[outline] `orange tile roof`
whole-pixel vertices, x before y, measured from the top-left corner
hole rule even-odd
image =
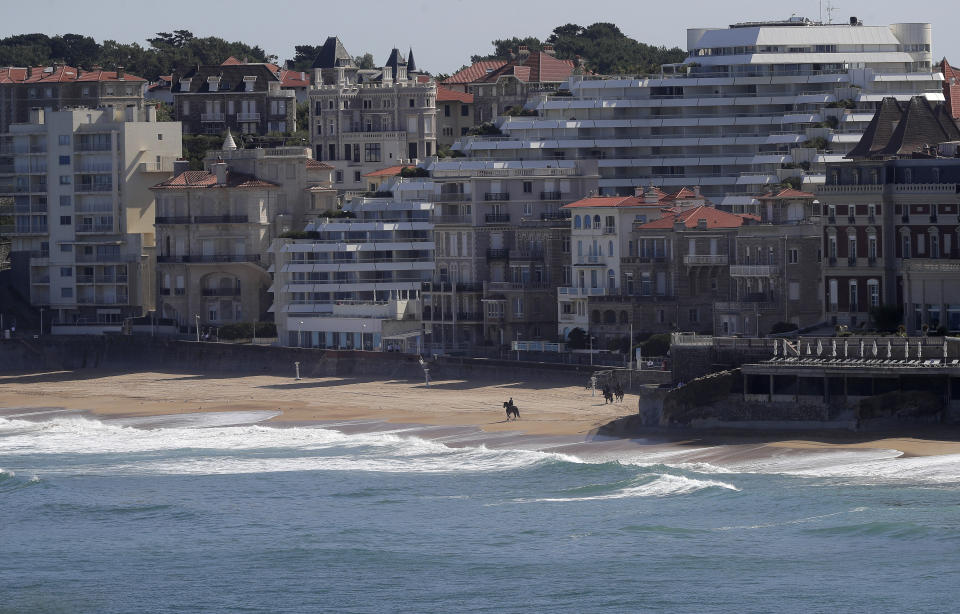
[[[523,82],[559,82],[566,81],[573,71],[575,67],[573,60],[559,60],[549,54],[542,52],[531,53],[527,59],[522,62],[517,61],[508,63],[500,68],[475,80],[481,82],[492,82],[504,75],[512,75]]]
[[[71,66],[57,66],[47,67],[39,66],[31,69],[11,67],[0,69],[0,83],[44,83],[77,82],[117,81],[130,82],[145,82],[146,80],[138,76],[126,72],[122,77],[118,77],[116,71],[95,70],[91,71],[81,71]]]
[[[309,87],[310,83],[309,75],[305,72],[282,69],[278,74],[281,81],[281,87]]]
[[[686,228],[696,228],[700,220],[706,220],[708,229],[721,228],[736,228],[744,225],[746,220],[758,220],[757,216],[740,214],[734,214],[719,210],[711,206],[704,205],[682,211],[678,213],[670,213],[656,220],[637,226],[636,229],[669,229],[673,228],[675,221],[681,221]]]
[[[474,96],[473,94],[456,91],[441,86],[437,86],[437,102],[449,102],[474,103]]]
[[[458,83],[471,83],[479,80],[491,72],[500,68],[507,63],[501,60],[485,60],[473,63],[471,66],[464,68],[447,78],[442,82],[451,84]]]
[[[399,175],[404,168],[415,168],[415,165],[396,165],[377,170],[363,175],[365,177],[387,177]]]
[[[27,68],[17,67],[4,67],[0,69],[0,83],[8,83],[21,82],[25,80],[27,75]]]
[[[154,186],[153,189],[174,189],[197,188],[227,187],[232,188],[256,188],[279,187],[279,185],[268,181],[258,179],[248,174],[228,171],[227,176],[227,182],[225,186],[218,186],[215,173],[207,171],[185,171]]]
[[[97,70],[99,71],[82,72],[80,76],[77,80],[82,82],[95,81],[145,81],[147,80],[138,76],[125,73],[122,77],[118,77],[116,71],[109,71]]]
[[[232,55],[225,60],[220,64],[223,65],[239,65],[244,63]]]
[[[621,207],[642,206],[644,203],[642,198],[634,196],[596,196],[585,198],[563,206],[564,209],[573,208],[596,207]]]

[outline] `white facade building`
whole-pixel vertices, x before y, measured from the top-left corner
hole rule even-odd
[[[156,122],[155,106],[142,109],[85,109],[51,112],[33,110],[30,123],[12,124],[9,133],[0,136],[0,195],[12,197],[13,226],[11,230],[13,258],[17,281],[28,286],[31,304],[48,309],[48,321],[82,328],[71,332],[97,332],[100,325],[117,325],[128,318],[141,316],[154,308],[153,266],[155,206],[151,186],[172,174],[174,160],[182,154],[180,122]]]
[[[688,59],[683,64],[664,66],[659,76],[636,78],[571,78],[567,96],[545,96],[537,106],[538,117],[502,117],[499,124],[504,136],[467,138],[454,147],[465,153],[497,159],[599,159],[601,194],[633,195],[635,188],[655,185],[669,192],[685,185],[698,185],[718,205],[730,207],[753,204],[752,194],[763,193],[763,186],[798,176],[806,184],[823,184],[824,163],[839,160],[857,143],[884,95],[904,100],[920,94],[932,101],[943,100],[942,75],[932,67],[930,23],[919,23],[866,26],[852,18],[850,24],[819,24],[797,17],[786,21],[736,24],[724,29],[696,28],[687,30]]]
[[[434,265],[433,225],[431,221],[432,203],[416,198],[407,199],[398,181],[392,198],[352,198],[342,209],[355,217],[320,218],[306,225],[307,239],[280,238],[269,247],[274,256],[273,310],[281,343],[291,346],[378,351],[419,351],[422,330],[420,296],[421,285],[432,277]]]

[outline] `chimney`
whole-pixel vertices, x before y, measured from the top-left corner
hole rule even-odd
[[[216,176],[216,182],[218,186],[225,186],[227,182],[227,163],[220,161],[210,165],[211,170]]]
[[[673,230],[676,232],[685,230],[685,224],[683,220],[679,216],[675,216],[673,223]]]
[[[706,218],[699,218],[697,221],[697,229],[700,230],[706,230],[708,227],[708,223]]]
[[[157,122],[157,109],[156,105],[146,105],[146,122]]]
[[[555,56],[556,54],[554,46],[551,44],[544,44],[542,47],[543,52],[551,56]]]
[[[518,48],[518,60],[521,62],[525,61],[529,57],[530,53],[529,48],[525,45],[520,45]]]
[[[173,166],[173,172],[174,176],[176,176],[190,170],[190,160],[179,159],[174,161]]]
[[[125,75],[124,68],[125,67],[117,65],[116,69],[116,73],[117,79],[123,79]]]
[[[701,188],[699,185],[695,186],[694,185],[693,191],[696,199],[701,197]]]
[[[515,52],[513,48],[509,48],[508,51],[508,60],[512,62],[512,61],[516,60],[517,57]]]

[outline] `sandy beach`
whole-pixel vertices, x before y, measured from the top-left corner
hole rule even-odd
[[[629,394],[622,404],[608,404],[581,386],[559,386],[553,383],[444,380],[432,382],[428,390],[422,381],[325,378],[294,379],[272,376],[228,376],[151,372],[124,373],[96,370],[0,375],[0,409],[10,409],[59,408],[83,411],[103,417],[154,416],[203,412],[272,411],[280,412],[270,422],[291,423],[345,421],[371,421],[432,426],[475,427],[489,434],[563,438],[572,443],[590,440],[599,428],[611,421],[635,413],[636,397]],[[911,457],[960,453],[960,442],[925,432],[922,437],[891,437],[830,431],[813,433],[673,432],[654,430],[640,438],[607,444],[618,446],[725,446],[738,455],[763,456],[784,450],[843,449],[896,449]],[[521,420],[506,421],[502,403],[512,397],[521,412]]]

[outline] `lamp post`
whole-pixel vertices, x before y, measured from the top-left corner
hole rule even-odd
[[[593,366],[593,358],[594,360],[593,351],[593,346],[594,336],[590,334],[590,365]]]
[[[302,329],[303,321],[299,321],[298,324],[298,347],[302,347]]]
[[[200,318],[199,314],[195,314],[195,320],[196,324],[195,328],[196,332],[196,339],[199,344],[200,341],[200,332],[199,328],[200,324]]]
[[[44,308],[40,307],[39,311],[40,317],[40,326],[39,335],[41,335],[42,337],[43,331],[43,316]]]

